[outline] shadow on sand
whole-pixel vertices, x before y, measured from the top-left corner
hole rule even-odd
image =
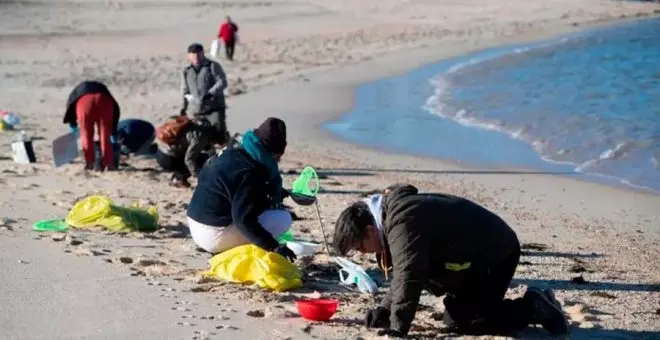
[[[592,291],[622,291],[645,292],[660,292],[660,284],[643,284],[604,282],[594,282],[576,283],[570,280],[538,279],[528,279],[514,278],[513,282],[519,284],[525,284],[523,285],[545,288],[549,288],[555,290]]]
[[[546,171],[524,170],[489,169],[461,170],[438,170],[416,169],[373,168],[365,169],[351,168],[330,168],[326,169],[317,169],[318,173],[330,176],[368,176],[380,172],[404,173],[413,174],[411,173],[424,174],[448,174],[471,175],[574,175],[577,173],[570,171]]]

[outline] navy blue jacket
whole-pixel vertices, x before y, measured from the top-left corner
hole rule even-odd
[[[209,161],[199,173],[198,184],[195,189],[187,212],[187,216],[200,223],[212,226],[236,226],[250,242],[266,250],[272,250],[279,245],[277,240],[258,223],[258,216],[270,207],[270,202],[267,196],[267,184],[268,172],[265,166],[252,159],[246,151],[239,147],[225,150],[220,156]]]
[[[150,122],[139,119],[125,119],[118,122],[118,135],[122,141],[122,145],[126,147],[131,152],[135,153],[146,143],[154,140],[155,134],[155,128]]]

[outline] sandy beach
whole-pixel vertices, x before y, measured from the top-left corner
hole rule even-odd
[[[426,192],[448,192],[475,200],[502,216],[517,232],[525,248],[510,294],[521,294],[529,284],[554,289],[571,323],[573,339],[650,339],[660,337],[660,195],[578,181],[571,177],[532,173],[526,169],[486,169],[465,167],[450,160],[426,159],[359,147],[333,138],[319,126],[351,108],[355,86],[397,74],[441,59],[499,45],[547,38],[588,27],[660,14],[660,5],[648,2],[592,0],[580,1],[396,1],[392,0],[172,1],[139,0],[117,1],[44,1],[0,1],[0,106],[18,114],[23,122],[20,128],[33,137],[38,163],[23,165],[12,163],[10,143],[17,138],[14,132],[0,131],[0,242],[4,248],[0,257],[0,339],[226,339],[236,337],[255,339],[376,339],[381,337],[361,326],[364,313],[376,300],[335,284],[337,277],[326,255],[320,253],[311,261],[298,261],[306,276],[305,289],[282,293],[202,279],[198,273],[207,267],[208,255],[198,251],[186,232],[185,213],[192,191],[171,188],[153,160],[130,159],[124,171],[113,173],[84,173],[80,162],[58,168],[52,167],[51,140],[69,131],[62,121],[67,96],[75,84],[87,78],[104,80],[122,107],[122,118],[143,118],[158,124],[180,109],[179,83],[188,44],[197,41],[208,47],[225,15],[231,15],[241,28],[234,62],[220,60],[231,82],[228,91],[228,124],[231,132],[242,132],[272,115],[287,121],[290,142],[281,166],[287,188],[305,165],[315,166],[321,176],[320,204],[326,228],[330,230],[341,210],[349,203],[395,182],[410,182]],[[65,216],[78,199],[101,192],[122,205],[137,202],[159,207],[161,229],[154,233],[120,235],[98,230],[39,235],[31,229],[36,220]],[[311,323],[299,318],[292,304],[295,298],[320,294],[342,300],[339,311],[329,323]],[[430,339],[456,336],[443,334],[443,323],[435,320],[443,308],[441,300],[425,294],[410,337]],[[298,239],[322,242],[315,210],[285,201],[300,219],[294,222],[293,233]],[[528,339],[550,338],[542,329],[529,329],[516,336]],[[377,267],[372,257],[352,257],[368,269]]]

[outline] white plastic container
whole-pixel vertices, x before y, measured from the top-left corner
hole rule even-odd
[[[213,39],[210,46],[210,56],[215,59],[217,60],[220,49],[220,41],[217,39]]]
[[[320,244],[313,243],[309,242],[299,241],[287,241],[286,243],[287,247],[293,251],[296,255],[300,257],[309,256],[313,256],[316,252],[320,246]]]
[[[30,137],[22,130],[17,137],[17,141],[11,144],[14,162],[21,164],[28,164],[36,162],[36,158]]]

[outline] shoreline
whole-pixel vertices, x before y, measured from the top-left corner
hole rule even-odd
[[[380,91],[390,95],[396,94],[387,90],[389,85],[413,82],[413,95],[418,95],[420,78],[417,74],[422,73],[426,76],[431,75],[430,82],[438,73],[448,72],[460,65],[470,65],[476,60],[478,62],[515,54],[521,50],[550,49],[555,45],[560,45],[565,41],[597,33],[602,30],[608,30],[658,19],[658,16],[644,19],[618,21],[588,27],[582,30],[574,30],[555,35],[543,36],[538,40],[510,43],[506,41],[502,44],[480,48],[475,51],[469,49],[468,53],[437,60],[412,69],[401,75],[385,75],[376,81],[371,81],[355,86],[354,91],[363,90],[368,92],[362,104],[356,104],[345,112],[328,119],[320,129],[326,132],[330,131],[330,136],[370,150],[386,152],[395,155],[401,154],[442,161],[470,169],[485,167],[492,170],[525,169],[528,173],[548,174],[571,178],[607,186],[613,188],[656,195],[660,195],[659,189],[632,183],[625,179],[609,174],[585,171],[581,169],[583,165],[594,160],[575,163],[568,161],[555,160],[535,150],[531,139],[517,137],[513,131],[500,126],[486,127],[478,121],[465,123],[451,117],[446,117],[429,107],[429,101],[439,93],[431,86],[430,93],[422,95],[425,103],[418,108],[408,105],[403,105],[415,112],[413,116],[394,114],[396,118],[409,118],[424,121],[427,117],[419,113],[428,113],[437,118],[431,122],[441,128],[439,134],[455,129],[461,131],[457,135],[477,134],[484,135],[495,134],[502,138],[489,138],[507,143],[524,145],[534,154],[533,158],[515,161],[502,158],[483,160],[474,156],[463,159],[454,159],[447,150],[435,154],[413,147],[402,141],[384,146],[376,146],[384,141],[376,137],[359,138],[357,132],[351,132],[340,126],[355,123],[363,125],[367,122],[355,117],[362,113],[370,115],[369,122],[378,119],[373,113],[377,108],[367,102],[378,99]],[[409,87],[396,86],[405,92]],[[432,138],[426,131],[425,138]],[[513,147],[512,153],[520,147]],[[419,98],[415,97],[413,102],[417,102]],[[390,112],[403,110],[400,108]],[[385,106],[384,110],[391,110]]]

